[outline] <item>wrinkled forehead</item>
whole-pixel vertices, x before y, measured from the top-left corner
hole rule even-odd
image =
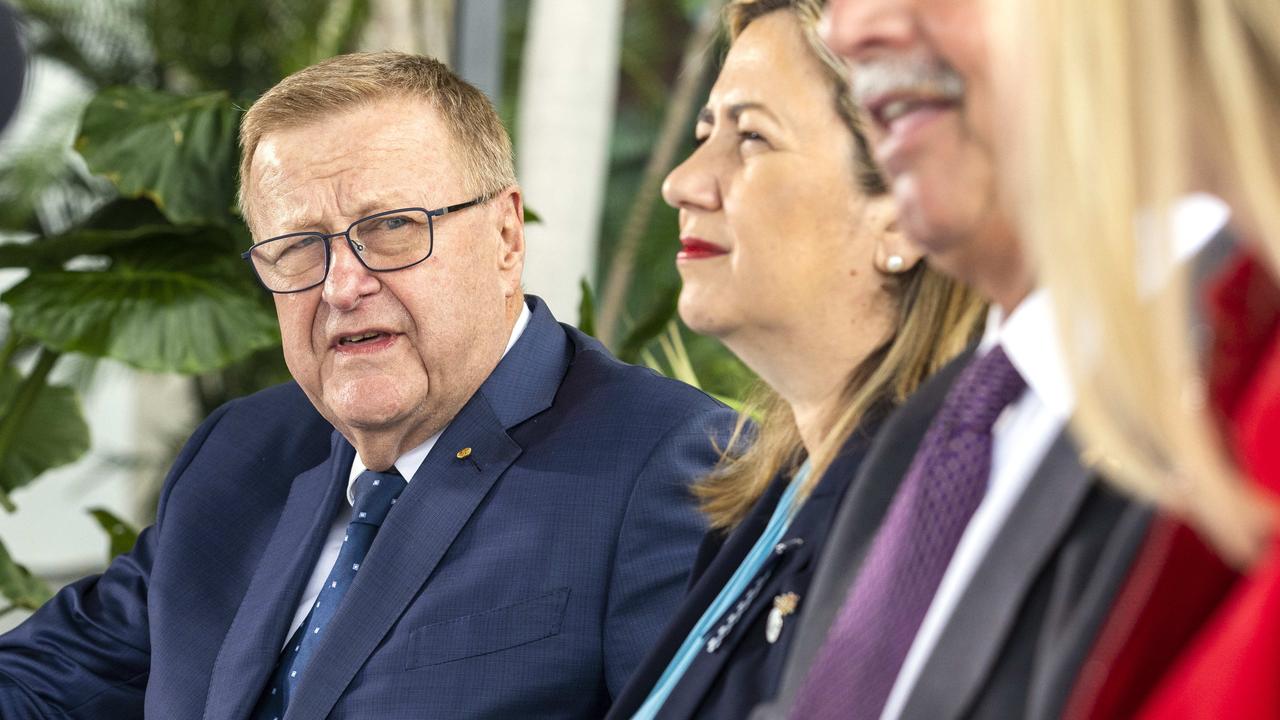
[[[465,184],[450,134],[436,112],[424,101],[385,101],[300,126],[264,134],[251,158],[246,203],[255,236],[261,237],[303,230],[342,229],[352,220],[385,209],[414,206],[431,208],[456,201]]]

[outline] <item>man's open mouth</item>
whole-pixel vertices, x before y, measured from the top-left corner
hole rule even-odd
[[[360,334],[341,337],[338,342],[339,345],[356,345],[365,343],[387,337],[387,333],[374,331]]]

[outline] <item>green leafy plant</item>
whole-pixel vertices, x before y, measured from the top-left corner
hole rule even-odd
[[[0,167],[0,228],[21,231],[20,241],[0,245],[0,267],[23,269],[25,277],[0,297],[10,312],[0,357],[0,507],[14,511],[11,494],[49,470],[77,460],[89,449],[89,433],[75,389],[48,381],[65,355],[114,360],[142,370],[194,375],[204,410],[282,376],[278,330],[270,302],[237,256],[250,240],[235,206],[236,142],[240,112],[233,99],[254,97],[287,73],[353,47],[369,13],[369,0],[286,0],[265,4],[252,0],[17,0],[31,54],[69,70],[95,92],[91,100],[59,104],[52,137],[61,138],[69,112],[80,116],[73,146],[49,140],[15,150]],[[48,588],[0,546],[0,592],[12,608],[34,609],[49,596]],[[130,549],[137,532],[101,508],[91,511],[111,541],[111,555]],[[56,218],[47,211],[50,196],[59,200]]]
[[[158,91],[132,88],[104,91],[89,104],[76,145],[90,168],[108,179],[120,196],[67,232],[0,247],[0,266],[24,268],[28,276],[0,297],[11,313],[5,364],[0,369],[0,504],[14,509],[7,493],[32,481],[44,471],[76,460],[88,449],[88,431],[73,389],[48,385],[47,378],[61,355],[68,353],[115,360],[142,370],[189,373],[212,372],[280,342],[272,307],[237,257],[248,238],[233,209],[234,141],[238,117],[224,93],[183,98]],[[30,590],[36,582],[6,556],[0,556],[0,575],[24,580],[0,586],[10,602],[25,608],[43,596]],[[21,348],[36,356],[34,367],[24,377],[13,363]]]
[[[240,224],[235,214],[236,138],[239,114],[225,91],[185,96],[134,87],[118,87],[105,89],[91,101],[85,113],[75,147],[93,172],[109,179],[122,197],[150,198],[170,222],[180,225],[214,225],[239,228]]]
[[[44,582],[33,576],[31,572],[12,558],[5,547],[0,542],[0,591],[10,604],[0,610],[0,616],[18,609],[36,609],[51,596],[50,590]]]
[[[679,3],[626,3],[618,107],[613,134],[610,172],[600,237],[594,313],[594,333],[620,357],[632,363],[666,356],[661,342],[674,322],[679,331],[683,351],[702,389],[734,405],[756,381],[753,373],[715,339],[693,334],[678,324],[676,306],[681,283],[674,262],[678,245],[677,212],[660,200],[659,189],[663,176],[692,152],[694,116],[705,100],[715,77],[718,60],[723,54],[719,36],[723,0],[683,0]],[[673,375],[673,366],[659,364],[662,371]]]
[[[28,484],[46,470],[72,462],[89,449],[89,430],[80,413],[79,403],[72,388],[47,385],[48,374],[60,354],[42,347],[32,371],[25,378],[11,365],[0,366],[0,403],[8,409],[0,423],[0,505],[10,512],[16,509],[10,496],[13,491]]]
[[[139,531],[126,521],[120,518],[105,508],[96,507],[89,510],[91,515],[110,539],[107,557],[108,562],[118,555],[129,552],[133,547],[138,539]]]

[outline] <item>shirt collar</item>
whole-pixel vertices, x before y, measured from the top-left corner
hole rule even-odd
[[[1051,300],[1046,289],[1037,289],[1030,294],[1006,316],[1002,309],[993,304],[989,310],[985,330],[977,351],[981,356],[999,344],[1027,384],[1028,388],[1049,410],[1065,419],[1073,413],[1075,397],[1058,338]]]
[[[407,482],[412,479],[448,425],[445,428],[417,446],[401,455],[394,464],[395,468]],[[522,303],[522,310],[513,328],[502,357],[508,353],[526,329],[531,319],[531,314],[527,304]],[[354,482],[367,468],[357,453],[352,463],[346,496],[350,505],[354,507]]]

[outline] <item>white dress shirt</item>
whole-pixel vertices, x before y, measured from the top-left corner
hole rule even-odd
[[[282,643],[282,649],[306,617],[315,601],[337,558],[347,527],[350,522],[354,502],[353,491],[356,478],[367,469],[357,453],[350,470],[347,491],[348,505],[341,507],[338,512],[305,588],[299,605]],[[394,464],[396,469],[407,482],[412,480],[415,474],[448,425],[442,430],[399,457]],[[503,354],[505,356],[523,333],[529,322],[531,313],[525,304],[514,326]]]
[[[1045,290],[1038,290],[1025,298],[1005,320],[1001,310],[994,307],[990,310],[984,335],[976,353],[979,357],[999,344],[1028,386],[1021,396],[1002,412],[993,427],[992,467],[987,492],[964,532],[902,666],[882,712],[881,720],[898,720],[909,695],[949,619],[986,553],[1057,436],[1063,429],[1074,407],[1074,398],[1056,333],[1050,298]]]

